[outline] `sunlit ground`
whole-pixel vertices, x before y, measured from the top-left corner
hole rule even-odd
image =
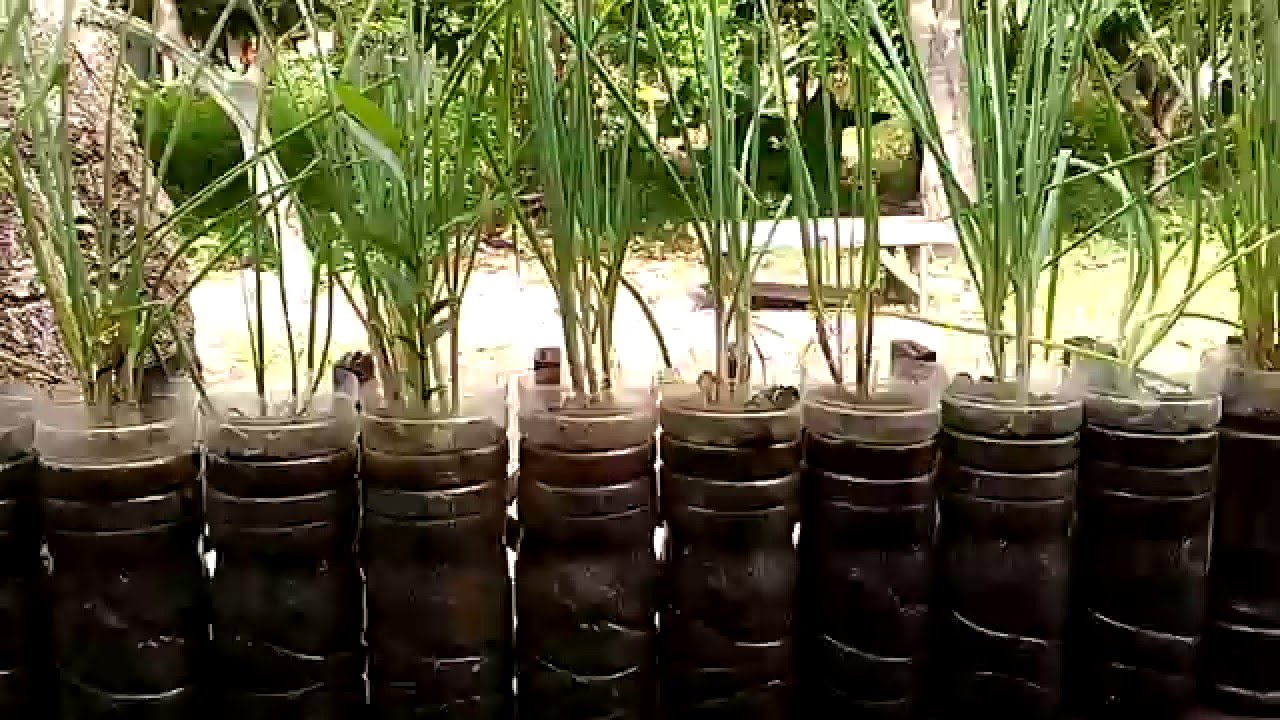
[[[528,370],[534,348],[560,344],[561,331],[551,291],[533,261],[503,253],[486,255],[483,269],[475,274],[463,311],[463,366],[467,384],[490,385],[503,376]],[[712,365],[713,337],[710,311],[696,311],[692,294],[704,279],[699,261],[689,253],[666,252],[661,257],[649,252],[631,262],[629,273],[658,316],[676,371],[689,380]],[[197,342],[210,382],[252,388],[253,366],[239,273],[213,276],[195,291],[192,300],[197,320]],[[1061,280],[1053,337],[1059,339],[1076,335],[1114,336],[1127,271],[1120,252],[1102,252],[1097,255],[1077,255],[1065,264]],[[813,322],[805,312],[759,312],[756,333],[769,382],[796,382],[803,364],[811,369],[809,377],[824,378],[816,352],[805,352],[813,337]],[[878,356],[887,359],[888,340],[909,337],[936,349],[949,371],[982,372],[988,366],[984,338],[899,318],[883,318],[877,325]],[[1222,324],[1185,318],[1147,359],[1146,367],[1166,375],[1187,376],[1197,369],[1202,351],[1220,342],[1230,330]],[[655,341],[636,304],[624,296],[620,301],[616,347],[625,383],[646,384],[662,368]],[[929,319],[978,328],[977,301],[958,257],[931,262]],[[1206,286],[1188,309],[1208,315],[1235,317],[1233,279],[1226,273]],[[269,385],[288,382],[287,346],[277,302],[268,306],[270,332],[267,347]],[[333,325],[331,356],[364,347],[363,329],[354,314],[339,301]],[[798,250],[777,249],[762,269],[761,280],[804,283],[803,264]],[[1188,262],[1174,263],[1153,311],[1169,310],[1185,290]],[[291,313],[301,347],[306,307],[295,307]]]

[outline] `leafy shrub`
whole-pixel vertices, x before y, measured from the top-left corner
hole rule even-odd
[[[162,180],[166,191],[175,204],[186,202],[230,172],[244,160],[243,148],[235,127],[213,98],[205,96],[189,97],[183,111],[184,93],[181,88],[160,83],[144,85],[134,99],[139,132],[145,142],[152,162],[158,166],[168,143],[172,142],[172,156]],[[323,90],[317,86],[309,72],[310,59],[293,57],[280,65],[271,95],[267,119],[273,139],[283,137],[320,111]],[[206,235],[197,242],[198,254],[209,254],[253,216],[256,205],[250,201],[249,184],[241,175],[203,201],[185,222],[184,232]],[[292,176],[303,171],[313,155],[307,133],[301,132],[288,137],[277,149],[277,155],[287,175]],[[302,192],[304,202],[315,184],[303,183]],[[232,263],[245,254],[240,250],[228,254]],[[179,131],[172,133],[181,112]]]

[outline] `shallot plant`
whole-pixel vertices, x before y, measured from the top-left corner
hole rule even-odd
[[[190,268],[187,282],[179,281],[179,269],[198,237],[177,232],[184,218],[195,215],[212,195],[249,171],[262,155],[245,160],[175,208],[161,190],[181,128],[181,118],[170,127],[159,165],[131,174],[142,179],[142,187],[131,187],[124,169],[148,163],[148,147],[133,156],[116,156],[117,137],[135,137],[131,118],[117,111],[132,79],[122,50],[116,52],[109,77],[96,79],[105,86],[101,106],[111,109],[102,120],[104,156],[86,166],[75,145],[76,112],[85,112],[73,90],[70,43],[73,26],[84,19],[114,27],[116,49],[124,48],[126,37],[159,38],[148,26],[107,8],[64,2],[56,31],[37,21],[28,1],[18,0],[7,7],[6,25],[0,39],[5,73],[16,86],[11,128],[0,139],[0,177],[15,200],[23,225],[21,237],[51,306],[54,322],[85,404],[103,421],[112,421],[117,409],[134,407],[144,399],[144,374],[159,367],[165,371],[192,370],[194,352],[177,315],[193,288],[236,243],[228,238],[206,267]],[[186,56],[180,88],[186,105],[197,92],[212,94],[229,103],[221,87],[208,81],[213,42]],[[82,207],[76,191],[86,179],[100,206]],[[223,27],[236,3],[226,4],[216,26]],[[165,298],[159,291],[168,284],[172,293]],[[144,113],[144,124],[154,121],[150,113]],[[156,137],[145,130],[140,137]]]
[[[1100,0],[1046,0],[1030,3],[960,1],[963,54],[968,84],[967,118],[973,149],[976,194],[970,195],[961,184],[958,164],[969,159],[947,156],[939,130],[937,113],[926,91],[923,60],[909,42],[902,56],[875,0],[858,0],[849,10],[837,3],[829,5],[838,25],[862,46],[874,69],[918,133],[925,150],[936,158],[963,257],[976,288],[994,377],[1013,381],[1024,394],[1030,382],[1038,325],[1038,304],[1046,267],[1064,234],[1060,205],[1071,164],[1071,152],[1063,146],[1075,82],[1086,62],[1086,50],[1093,30],[1108,11]],[[909,2],[897,0],[897,25],[909,28]]]
[[[1280,129],[1280,0],[1192,0],[1184,11],[1187,22],[1195,24],[1200,42],[1191,48],[1198,65],[1208,69],[1209,86],[1206,92],[1195,91],[1192,104],[1196,122],[1219,130],[1211,134],[1203,154],[1207,161],[1206,174],[1215,181],[1215,192],[1198,192],[1193,205],[1193,223],[1201,223],[1220,238],[1235,277],[1246,367],[1268,372],[1280,369]]]
[[[341,15],[336,30],[345,52],[316,63],[316,71],[336,121],[317,128],[313,135],[317,155],[331,169],[322,183],[327,206],[302,208],[303,224],[311,235],[334,238],[347,257],[382,392],[381,402],[391,409],[451,416],[460,410],[463,386],[460,339],[462,300],[474,269],[482,232],[498,207],[496,185],[487,157],[493,154],[493,119],[484,112],[497,89],[500,66],[493,33],[507,7],[503,2],[482,15],[471,38],[452,61],[442,63],[414,19],[422,16],[424,2],[407,2],[399,31],[368,32],[376,1],[347,19]],[[313,30],[317,16],[309,3],[303,3],[303,16]]]
[[[1104,227],[1119,224],[1126,251],[1127,275],[1117,313],[1114,335],[1102,338],[1119,372],[1111,377],[1116,391],[1141,392],[1149,386],[1178,387],[1187,383],[1152,372],[1144,364],[1182,318],[1197,318],[1255,330],[1247,354],[1259,369],[1270,369],[1266,345],[1266,292],[1277,292],[1268,255],[1280,229],[1267,224],[1263,185],[1268,174],[1260,163],[1270,162],[1263,128],[1271,109],[1262,101],[1269,86],[1250,72],[1264,72],[1265,61],[1241,47],[1261,48],[1266,43],[1244,40],[1229,27],[1264,29],[1276,30],[1276,3],[1271,3],[1271,16],[1264,5],[1234,4],[1230,15],[1220,1],[1190,5],[1177,19],[1168,38],[1155,34],[1142,7],[1137,7],[1159,66],[1188,100],[1185,135],[1149,152],[1135,153],[1129,145],[1122,110],[1113,92],[1103,93],[1107,118],[1129,159],[1179,151],[1191,157],[1157,186],[1143,188],[1126,160],[1102,166],[1074,158],[1071,163],[1082,171],[1067,181],[1096,180],[1116,193],[1117,208],[1058,252],[1049,264],[1056,275],[1057,261]],[[1191,305],[1212,280],[1229,271],[1235,271],[1242,324],[1237,325],[1228,318],[1190,311]],[[1181,183],[1186,201],[1181,209],[1190,220],[1175,242],[1169,244],[1151,202],[1154,196],[1174,183]],[[1230,67],[1244,81],[1262,83],[1243,92],[1214,79],[1202,84],[1202,68]],[[1110,88],[1096,49],[1088,47],[1090,65],[1100,86]],[[1186,277],[1176,283],[1173,277],[1178,262],[1186,266]],[[1175,65],[1170,58],[1181,52],[1187,61]],[[1234,108],[1239,118],[1226,118],[1225,108]],[[1225,246],[1215,253],[1214,237],[1221,239]]]
[[[856,130],[857,165],[853,186],[847,197],[842,197],[837,162],[844,128],[834,125],[831,93],[822,92],[820,126],[824,162],[810,168],[794,117],[798,114],[784,98],[785,141],[791,172],[792,208],[799,222],[811,311],[815,315],[816,339],[834,384],[851,383],[856,394],[865,396],[873,387],[874,304],[880,277],[880,207],[874,163],[872,133],[877,77],[873,72],[866,44],[852,45],[843,34],[837,33],[829,0],[817,0],[808,56],[797,61],[811,66],[820,88],[834,87],[839,80],[832,57],[843,57],[847,68],[845,72]],[[769,58],[775,78],[784,84],[787,77],[776,18],[767,16]],[[853,375],[849,378],[845,364],[845,309],[851,304],[853,312]],[[821,218],[819,208],[824,199],[832,210],[832,218]],[[864,36],[867,31],[867,17],[859,14],[855,20]],[[824,188],[829,197],[820,198],[818,188]],[[860,239],[856,230],[859,220],[862,228]],[[833,299],[837,304],[832,318],[831,307]]]
[[[714,371],[706,371],[700,381],[707,403],[740,407],[751,398],[750,348],[753,325],[752,300],[753,282],[766,255],[771,233],[761,236],[756,229],[767,220],[775,222],[787,211],[786,201],[772,207],[758,193],[763,138],[760,128],[765,109],[782,104],[768,82],[774,69],[769,60],[771,38],[764,28],[770,13],[758,13],[762,20],[737,46],[741,57],[725,57],[727,15],[718,5],[681,0],[678,4],[686,36],[693,39],[700,71],[692,77],[692,95],[704,99],[705,149],[694,139],[694,113],[683,101],[656,26],[653,10],[647,0],[639,0],[644,26],[655,57],[663,90],[671,100],[671,108],[690,161],[689,171],[681,174],[648,134],[645,143],[657,154],[685,204],[706,270],[714,325]],[[746,71],[730,84],[730,63],[743,60]]]
[[[604,17],[590,0],[574,0],[564,8],[551,0],[528,0],[515,6],[519,15],[519,40],[527,84],[527,138],[517,151],[517,159],[528,163],[546,209],[546,230],[537,228],[515,195],[511,171],[499,173],[530,252],[536,257],[555,293],[564,338],[564,359],[573,395],[590,403],[616,387],[615,316],[620,293],[627,292],[636,299],[666,356],[661,334],[647,305],[623,274],[624,263],[640,230],[631,175],[639,125],[629,119],[613,123],[600,108],[607,95],[601,88],[609,88],[615,100],[633,112],[637,82],[639,3],[633,5],[629,15],[631,33],[622,51],[620,70],[609,69],[601,59]]]

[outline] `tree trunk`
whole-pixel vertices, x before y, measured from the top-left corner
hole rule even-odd
[[[110,186],[117,232],[129,237],[136,225],[139,199],[144,191],[149,194],[148,226],[173,210],[172,203],[160,187],[134,131],[134,118],[127,91],[112,93],[111,85],[120,50],[116,33],[81,17],[71,34],[68,61],[69,82],[68,137],[73,149],[75,198],[85,218],[95,217],[102,211],[104,190]],[[41,386],[71,382],[75,379],[56,327],[52,313],[23,242],[22,220],[11,192],[0,185],[0,382],[26,382]],[[161,252],[146,263],[151,296],[165,301],[176,297],[187,283],[188,269],[181,260],[164,278],[159,276],[177,236],[167,231],[159,244]],[[15,80],[0,69],[0,134],[12,125],[16,104]],[[56,38],[56,19],[37,12],[33,37]],[[172,334],[164,330],[156,338],[162,361],[169,363],[178,353]],[[79,239],[86,258],[93,263],[95,251],[94,231],[86,222]],[[178,326],[186,337],[192,337],[192,315],[185,302],[177,308]],[[108,151],[113,158],[113,181],[108,187],[102,175]],[[105,118],[114,112],[113,135],[108,148]]]
[[[1188,100],[1173,80],[1159,74],[1158,69],[1140,64],[1116,85],[1116,96],[1137,127],[1143,141],[1152,149],[1163,147],[1174,139]],[[1153,188],[1152,201],[1156,207],[1167,207],[1172,197],[1172,188],[1165,184],[1170,176],[1172,159],[1169,151],[1155,153],[1152,157],[1148,187]],[[1143,83],[1143,75],[1153,75],[1154,79]]]
[[[971,140],[967,121],[968,91],[957,0],[910,0],[909,19],[911,38],[922,63],[928,95],[935,112],[943,148],[959,184],[970,197],[974,195],[976,183],[973,165]],[[951,216],[937,159],[926,149],[921,160],[920,190],[923,212],[928,219],[939,220]]]
[[[1153,103],[1153,107],[1156,111],[1153,117],[1151,140],[1153,147],[1162,147],[1173,139],[1177,123],[1185,103],[1185,98],[1174,87],[1163,95],[1166,99],[1158,103]],[[1160,208],[1168,207],[1172,198],[1172,188],[1168,183],[1171,167],[1171,152],[1158,152],[1152,159],[1150,186],[1156,189],[1152,197],[1153,203]]]

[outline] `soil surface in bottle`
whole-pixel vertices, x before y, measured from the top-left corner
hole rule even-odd
[[[654,675],[657,566],[653,548],[655,479],[653,442],[610,450],[579,451],[536,445],[526,439],[522,444],[517,504],[523,529],[516,567],[518,702],[520,720],[553,720],[564,718],[627,720],[653,717],[656,684]]]
[[[0,460],[0,718],[28,718],[42,720],[53,717],[56,694],[49,686],[51,664],[46,575],[41,556],[42,532],[36,485],[36,463],[30,455]]]
[[[1078,435],[1040,437],[989,437],[946,426],[945,413],[939,481],[939,523],[935,564],[935,590],[932,616],[937,693],[930,693],[938,718],[999,718],[1037,720],[1057,717],[1062,694],[1063,646],[1068,607],[1069,533],[1072,522]]]
[[[1181,718],[1194,701],[1195,664],[1206,607],[1210,522],[1212,510],[1217,435],[1214,431],[1167,434],[1114,429],[1091,424],[1083,428],[1078,499],[1078,516],[1074,539],[1071,631],[1069,649],[1072,704],[1088,718]]]
[[[348,450],[336,450],[307,457],[282,459],[209,456],[206,500],[211,544],[217,555],[212,584],[214,663],[218,716],[240,720],[331,720],[366,717],[362,640],[363,583],[355,549],[359,509],[355,454]]]
[[[61,717],[82,720],[109,718],[185,719],[206,717],[198,693],[208,637],[207,580],[198,547],[200,532],[198,474],[194,456],[187,454],[140,461],[64,464],[42,460],[39,483],[49,549],[53,565],[50,587],[54,655],[59,674]]]
[[[1225,711],[1249,716],[1280,717],[1280,596],[1280,494],[1280,483],[1276,483],[1276,471],[1280,466],[1280,422],[1249,421],[1224,412],[1220,433],[1220,461],[1210,580],[1210,618],[1206,629],[1201,669],[1208,702]]]
[[[878,445],[807,434],[805,440],[804,494],[800,544],[799,699],[800,718],[921,718],[924,663],[927,655],[930,572],[935,511],[932,482],[937,453],[935,440],[909,445]]]
[[[440,454],[398,455],[365,449],[362,466],[365,502],[361,549],[367,574],[369,671],[373,719],[506,720],[510,715],[512,689],[511,640],[511,590],[504,544],[508,448],[503,445]]]
[[[668,718],[733,718],[771,720],[790,717],[793,685],[793,608],[796,598],[798,563],[793,537],[800,513],[800,437],[776,438],[739,447],[705,445],[687,441],[664,432],[661,449],[663,516],[668,525],[660,651],[662,704]]]

